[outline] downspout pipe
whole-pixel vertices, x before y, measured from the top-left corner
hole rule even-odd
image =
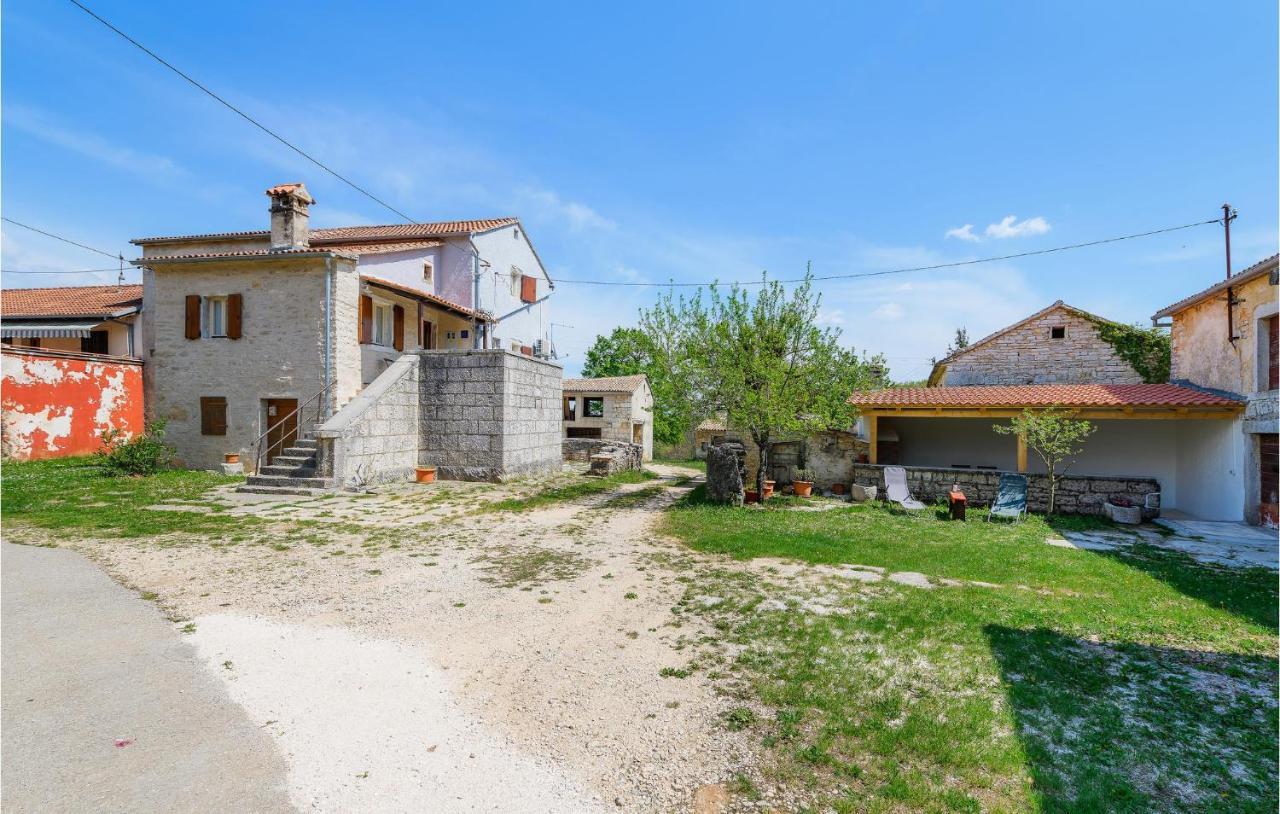
[[[333,307],[332,303],[334,284],[333,276],[335,272],[332,256],[325,258],[324,295],[324,315],[325,337],[323,345],[323,361],[324,381],[322,386],[328,388],[332,381],[332,358],[334,337],[333,332]],[[328,398],[324,398],[323,413],[327,419],[331,414],[330,401],[336,394],[331,393]]]
[[[473,293],[472,309],[473,313],[472,326],[473,349],[481,349],[485,346],[481,342],[480,326],[480,319],[476,313],[481,309],[480,300],[481,288],[480,281],[481,275],[480,262],[480,255],[473,239],[474,233],[468,236],[468,242],[472,253]]]

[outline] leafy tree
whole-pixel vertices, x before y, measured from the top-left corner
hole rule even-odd
[[[966,328],[964,326],[956,328],[954,338],[952,342],[946,349],[942,358],[948,357],[954,353],[967,347],[971,344]],[[930,365],[936,365],[939,360],[937,357],[930,357]]]
[[[586,355],[582,376],[590,378],[634,375],[647,373],[652,364],[652,354],[648,337],[644,332],[634,328],[617,327],[607,336],[598,336]]]
[[[654,400],[654,439],[666,444],[678,443],[690,429],[693,414],[686,380],[681,374],[688,366],[682,362],[682,349],[677,342],[680,332],[646,317],[642,312],[641,328],[615,328],[611,334],[598,336],[586,355],[583,375],[591,378],[643,374],[647,376]]]
[[[847,399],[856,390],[883,385],[886,367],[882,358],[864,359],[839,344],[839,329],[817,327],[816,320],[821,298],[812,292],[811,273],[789,294],[780,283],[763,278],[760,290],[753,297],[736,284],[726,294],[713,284],[708,304],[703,304],[700,293],[689,299],[666,296],[642,316],[642,328],[653,338],[655,330],[667,331],[681,369],[678,377],[687,383],[683,396],[698,415],[723,409],[730,425],[749,435],[761,453],[755,486],[762,493],[771,442],[782,438],[850,426],[857,414]]]
[[[1061,478],[1065,475],[1071,460],[1082,451],[1084,440],[1096,429],[1089,421],[1071,418],[1075,413],[1054,407],[1041,411],[1024,410],[1022,414],[1012,419],[1010,425],[993,425],[994,431],[999,434],[1017,436],[1040,457],[1046,467],[1050,485],[1048,514],[1052,516],[1056,507],[1056,491]]]

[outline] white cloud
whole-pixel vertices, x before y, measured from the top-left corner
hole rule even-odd
[[[904,308],[899,304],[895,302],[889,302],[881,305],[874,309],[871,313],[872,318],[888,321],[895,321],[901,319],[905,313]]]
[[[953,238],[968,242],[979,242],[982,238],[972,232],[973,224],[966,224],[961,227],[954,228],[949,230],[945,233],[945,238]]]
[[[822,325],[839,326],[845,324],[844,312],[839,309],[820,309],[815,320],[815,324]]]
[[[991,224],[986,227],[985,233],[989,238],[1002,239],[1041,235],[1047,233],[1051,227],[1043,217],[1035,217],[1018,221],[1014,214],[1006,217],[999,222]]]
[[[117,145],[91,133],[65,128],[41,111],[21,105],[9,105],[5,111],[5,123],[41,140],[88,157],[103,163],[141,176],[150,181],[163,180],[167,181],[188,177],[189,172],[168,157],[143,153],[127,147]]]
[[[517,196],[525,203],[536,210],[536,213],[549,220],[557,220],[563,222],[573,233],[589,230],[605,230],[610,231],[616,229],[616,223],[602,216],[587,205],[574,201],[564,200],[552,190],[524,187],[517,191]]]

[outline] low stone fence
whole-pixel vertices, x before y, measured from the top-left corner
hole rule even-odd
[[[621,471],[642,469],[643,463],[643,445],[596,439],[566,438],[562,440],[562,456],[564,461],[577,461],[591,464],[591,475],[606,475]]]
[[[386,480],[402,480],[411,477],[419,461],[420,383],[421,372],[418,358],[410,353],[397,359],[359,394],[316,430],[320,475],[334,478],[336,487],[351,489]]]
[[[1159,483],[1154,477],[1068,475],[1060,481],[1057,496],[1057,512],[1069,514],[1102,515],[1104,502],[1111,498],[1124,497],[1136,506],[1145,507],[1147,496],[1161,491]],[[970,506],[987,506],[996,498],[1001,472],[989,470],[917,467],[906,466],[907,484],[914,497],[926,503],[945,501],[952,485],[958,483]],[[1028,507],[1030,511],[1043,512],[1047,510],[1049,488],[1047,475],[1028,474]],[[857,463],[853,465],[853,483],[879,486],[883,495],[885,465]],[[1144,509],[1143,516],[1148,520],[1158,515],[1158,509]]]

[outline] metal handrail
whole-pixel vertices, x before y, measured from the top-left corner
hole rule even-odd
[[[264,442],[271,431],[280,424],[284,423],[292,416],[299,416],[314,403],[316,407],[316,414],[315,423],[320,423],[325,416],[327,403],[321,399],[336,385],[336,379],[331,381],[323,388],[308,398],[292,411],[277,421],[275,425],[271,425],[270,416],[268,416],[268,428],[254,441],[254,449],[255,473],[261,471],[263,458],[271,456],[273,450],[287,439],[284,435],[274,443],[264,447]],[[300,419],[297,428],[297,437],[301,437],[303,432],[303,425]]]

